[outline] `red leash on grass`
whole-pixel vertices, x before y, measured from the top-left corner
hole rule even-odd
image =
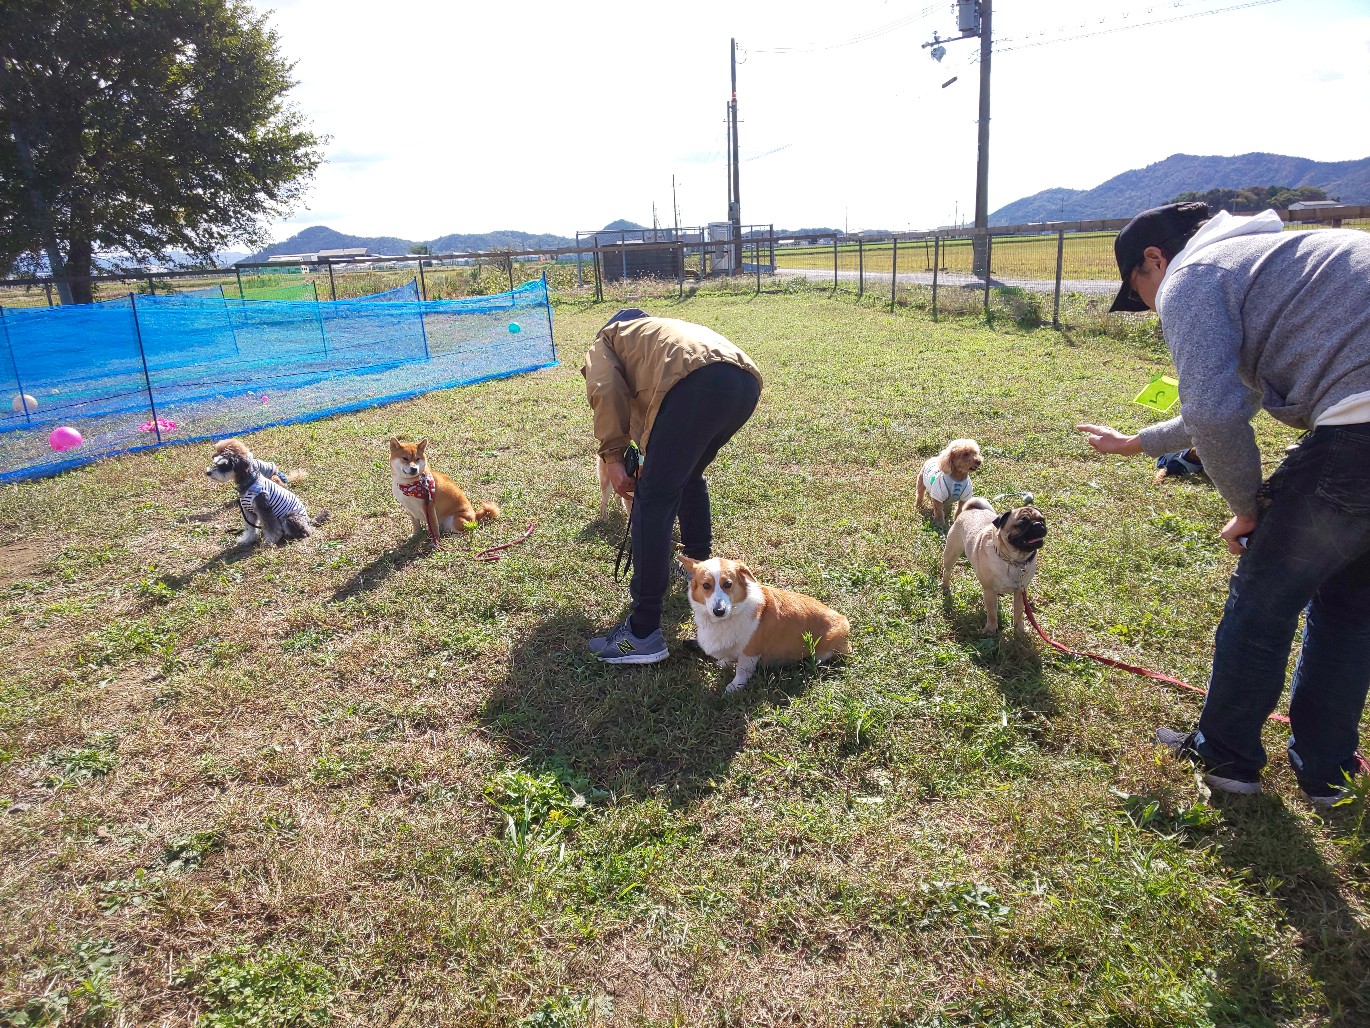
[[[1087,658],[1111,667],[1170,684],[1202,696],[1207,696],[1207,690],[1190,684],[1168,675],[1097,654],[1071,649],[1053,640],[1045,634],[1036,621],[1032,607],[1025,590],[1023,592],[1024,610],[1030,624],[1045,643],[1057,650],[1068,655]],[[1355,755],[1362,773],[1370,772],[1370,763],[1358,751]],[[1290,724],[1289,717],[1273,711],[1268,718],[1284,724]]]
[[[503,551],[526,541],[534,531],[536,522],[530,521],[528,528],[522,536],[512,541],[487,548],[473,555],[472,560],[491,562],[503,559],[506,555]]]

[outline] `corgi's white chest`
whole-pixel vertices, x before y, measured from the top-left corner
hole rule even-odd
[[[734,607],[726,618],[715,617],[706,606],[691,600],[699,646],[711,657],[717,660],[734,662],[740,658],[758,627],[759,621],[758,604],[750,598]]]

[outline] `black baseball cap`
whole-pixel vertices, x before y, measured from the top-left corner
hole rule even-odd
[[[1145,303],[1131,295],[1130,275],[1143,260],[1144,251],[1150,246],[1163,247],[1167,244],[1180,244],[1189,239],[1205,221],[1213,216],[1209,204],[1202,202],[1182,202],[1169,204],[1147,210],[1137,215],[1121,230],[1114,243],[1115,255],[1122,285],[1109,312],[1139,312],[1149,310]]]

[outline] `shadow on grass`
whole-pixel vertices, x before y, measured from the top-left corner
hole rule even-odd
[[[1278,796],[1232,797],[1214,794],[1213,805],[1220,808],[1230,831],[1215,848],[1222,862],[1262,895],[1269,895],[1282,911],[1284,921],[1298,934],[1301,953],[1312,979],[1321,984],[1326,1025],[1370,1024],[1370,936],[1361,925],[1357,911],[1342,895],[1336,872],[1329,867],[1304,821],[1292,814]],[[1263,953],[1237,951],[1227,965],[1219,968],[1219,986],[1235,1010],[1249,1010],[1253,993],[1269,1007],[1269,997],[1261,995]],[[1346,834],[1345,814],[1334,813],[1328,821],[1331,834]],[[1273,1019],[1289,1012],[1277,1009],[1268,1011]]]
[[[327,602],[338,603],[378,587],[394,574],[427,552],[427,537],[420,535],[412,535],[399,546],[382,553],[355,573],[335,591]],[[444,540],[444,545],[451,545],[450,541]]]
[[[482,711],[482,720],[495,739],[514,756],[537,765],[559,764],[585,775],[597,787],[630,796],[659,795],[672,804],[687,804],[711,790],[714,780],[723,776],[745,741],[750,707],[775,700],[775,688],[791,693],[796,687],[789,676],[761,673],[737,696],[725,696],[726,674],[684,641],[672,642],[670,659],[655,665],[617,666],[602,664],[590,655],[585,642],[608,626],[590,621],[583,613],[560,612],[535,623],[511,648],[508,677],[495,686]]]
[[[956,597],[942,594],[942,608],[952,634],[969,655],[973,663],[994,679],[1005,700],[1017,710],[1047,719],[1054,718],[1058,712],[1058,706],[1043,680],[1041,655],[1029,633],[1017,634],[1012,625],[1012,597],[1001,597],[998,633],[989,637],[983,634],[985,614],[979,600],[958,604]]]
[[[253,555],[256,551],[256,546],[234,542],[218,554],[179,574],[162,576],[158,581],[171,589],[178,591],[185,589],[194,579],[206,573],[241,561]]]

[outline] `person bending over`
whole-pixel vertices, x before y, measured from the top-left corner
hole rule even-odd
[[[1209,690],[1195,731],[1157,730],[1157,741],[1202,767],[1209,787],[1226,792],[1257,793],[1266,759],[1261,729],[1280,698],[1299,614],[1306,610],[1302,647],[1291,681],[1289,757],[1304,796],[1322,807],[1335,803],[1356,764],[1358,728],[1370,683],[1370,232],[1337,229],[1286,232],[1274,211],[1247,218],[1212,212],[1203,203],[1178,203],[1144,211],[1121,230],[1114,247],[1122,284],[1112,311],[1156,310],[1178,373],[1182,415],[1129,436],[1096,423],[1076,426],[1099,453],[1160,455],[1197,445],[1206,471],[1233,514],[1219,535],[1239,559],[1215,639]],[[1262,408],[1282,423],[1308,431],[1264,484],[1251,418]]]
[[[748,421],[759,400],[762,378],[755,364],[741,349],[710,328],[675,319],[651,317],[636,308],[617,312],[597,335],[582,367],[599,450],[616,493],[634,500],[629,520],[633,570],[629,586],[633,607],[624,621],[589,642],[590,651],[601,661],[619,664],[659,662],[669,655],[660,628],[662,609],[673,561],[672,531],[678,517],[683,553],[700,561],[711,555],[712,531],[708,486],[703,474],[720,449]],[[642,452],[642,466],[635,481],[623,465],[624,450],[635,440]]]

